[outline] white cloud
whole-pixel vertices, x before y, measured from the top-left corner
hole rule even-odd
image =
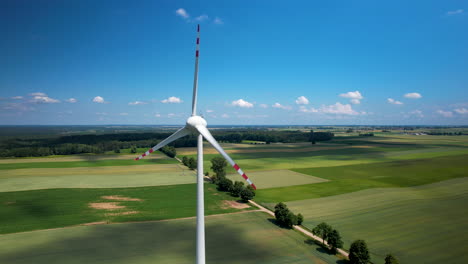
[[[105,112],[96,112],[96,115],[105,116],[109,114]]]
[[[409,114],[417,116],[421,118],[424,117],[423,112],[419,110],[416,110],[409,112]]]
[[[23,99],[23,96],[16,96],[12,97],[12,99],[17,100]]]
[[[34,96],[31,102],[38,103],[59,103],[60,101],[56,99],[51,98],[43,94],[43,96]]]
[[[388,98],[387,101],[388,103],[398,105],[402,105],[403,103],[399,101],[392,99],[393,98]]]
[[[158,118],[162,116],[158,113],[157,113],[153,116]]]
[[[126,113],[121,113],[118,115],[123,116],[128,116],[130,114]]]
[[[353,115],[358,115],[359,113],[353,110],[351,105],[349,104],[344,105],[338,102],[336,104],[327,106],[322,106],[319,111],[324,113],[333,114]]]
[[[209,110],[206,110],[207,113],[211,113],[215,111],[213,110],[207,109]]]
[[[309,100],[304,96],[301,96],[297,98],[295,102],[297,103],[295,104],[301,105],[305,105],[309,104]]]
[[[453,110],[459,114],[468,114],[468,109],[464,108],[458,108]]]
[[[230,105],[237,106],[244,108],[252,108],[254,105],[253,104],[242,99],[238,99],[240,100],[233,101]]]
[[[31,93],[28,95],[33,96],[41,96],[43,97],[48,96],[44,93],[40,92],[35,92],[37,93]]]
[[[277,102],[271,106],[274,108],[282,109],[286,110],[290,110],[292,108],[289,106],[284,106]]]
[[[452,117],[453,115],[454,114],[450,111],[437,110],[436,113],[437,113],[445,117]]]
[[[74,98],[70,98],[65,101],[71,103],[75,103],[78,101]]]
[[[186,10],[182,8],[178,8],[180,9],[177,9],[175,13],[176,13],[176,15],[180,16],[185,19],[187,19],[191,16],[186,12]]]
[[[22,112],[27,111],[33,111],[36,109],[28,104],[20,103],[8,103],[3,106],[3,109],[8,110],[13,110]]]
[[[448,11],[446,14],[450,16],[452,15],[456,15],[461,14],[465,11],[462,9],[456,9],[458,10]]]
[[[215,24],[221,25],[224,24],[224,23],[221,18],[217,17],[216,16],[213,22]]]
[[[349,92],[341,94],[338,96],[346,98],[351,99],[350,102],[354,104],[360,104],[360,100],[364,98],[363,97],[359,91],[355,91],[353,92]]]
[[[173,113],[169,113],[167,116],[170,118],[174,117],[175,116],[177,115]]]
[[[304,106],[300,106],[299,112],[300,110],[300,112],[309,113],[318,113],[319,111],[319,110],[312,107],[310,108],[309,109]]]
[[[104,98],[100,96],[95,96],[97,97],[94,97],[92,101],[96,103],[105,103],[105,102]]]
[[[342,104],[338,102],[332,105],[323,105],[318,109],[312,107],[308,108],[304,106],[300,106],[300,107],[299,111],[305,113],[320,113],[325,114],[344,115],[361,115],[359,114],[365,115],[369,113],[363,111],[359,113],[351,108],[353,107],[349,104]]]
[[[172,96],[173,97],[170,97],[161,101],[163,103],[179,103],[183,102],[180,98]]]
[[[229,118],[229,115],[228,114],[224,114],[220,117],[225,118]]]
[[[205,15],[201,15],[195,18],[195,21],[197,21],[201,22],[207,20],[209,17],[208,16],[204,14]]]
[[[140,101],[135,101],[133,102],[129,102],[128,105],[144,105],[148,103]]]
[[[406,98],[413,99],[417,99],[422,98],[421,94],[417,93],[408,93],[403,96]]]
[[[266,104],[260,104],[259,107],[264,108],[268,108],[268,105]]]

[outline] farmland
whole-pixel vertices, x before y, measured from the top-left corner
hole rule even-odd
[[[9,233],[68,226],[96,222],[119,222],[155,220],[190,217],[195,216],[196,199],[194,199],[197,187],[193,184],[184,184],[182,185],[160,186],[154,187],[99,189],[88,188],[78,189],[49,189],[0,193],[0,233]],[[211,185],[206,185],[205,205],[206,215],[234,212],[239,210],[224,205],[223,200],[233,200],[233,197],[223,193],[217,193]],[[89,205],[93,204],[100,205],[116,205],[116,210],[96,209]],[[107,199],[105,197],[125,197],[130,199],[117,200]]]
[[[365,239],[371,251],[373,259],[382,260],[387,253],[391,252],[399,257],[402,263],[464,263],[468,261],[466,241],[468,234],[468,212],[465,207],[468,202],[468,178],[464,177],[416,187],[398,188],[377,188],[323,198],[288,202],[288,206],[294,211],[302,212],[307,220],[303,225],[311,229],[320,222],[325,221],[340,231],[344,239],[344,247],[348,248],[352,241],[356,239]],[[458,261],[453,261],[455,256]]]
[[[392,252],[404,263],[448,263],[453,255],[466,260],[466,248],[458,246],[466,242],[467,235],[459,230],[466,230],[467,216],[463,206],[467,203],[468,140],[467,136],[418,136],[388,133],[370,137],[344,134],[331,140],[313,145],[309,142],[258,144],[255,140],[242,143],[222,143],[223,147],[259,188],[255,200],[272,209],[276,202],[285,202],[296,213],[302,213],[305,217],[304,226],[311,230],[318,222],[324,221],[341,231],[346,249],[355,238],[366,240],[375,263],[381,263],[385,254]],[[36,158],[16,158],[0,159],[0,234],[0,246],[5,249],[0,255],[0,262],[30,263],[32,258],[39,258],[38,263],[71,262],[75,262],[134,263],[147,263],[151,260],[170,263],[191,262],[193,257],[194,220],[189,218],[195,216],[195,172],[160,153],[155,153],[146,159],[134,161],[129,149],[122,149],[119,154],[111,151],[101,154],[59,155]],[[240,209],[225,205],[227,200],[234,202],[235,198],[215,190],[215,185],[205,184],[207,220],[207,260],[216,263],[224,256],[230,256],[228,263],[335,263],[340,260],[312,244],[305,243],[306,238],[292,230],[282,229],[271,223],[264,213],[252,211],[253,207]],[[210,159],[220,155],[205,142],[205,170],[212,175]],[[186,156],[195,157],[196,149],[192,147],[177,148],[178,157]],[[233,240],[229,244],[234,250],[229,250],[216,241],[231,235]],[[228,179],[242,181],[241,177],[228,165]],[[92,208],[92,204],[104,204],[117,207],[113,210]],[[98,252],[89,250],[90,246],[97,247],[98,243],[108,243]],[[130,198],[130,200],[108,200],[104,197]],[[451,241],[442,246],[433,240]],[[146,234],[145,229],[151,230],[157,236]],[[101,224],[92,226],[78,226],[90,223]],[[287,247],[288,254],[279,249]],[[59,227],[67,228],[39,231]],[[125,241],[114,244],[108,241]],[[69,246],[60,250],[62,244]],[[119,251],[115,256],[109,252]]]
[[[0,263],[126,263],[144,264],[149,263],[193,263],[195,248],[195,219],[185,219],[159,222],[130,223],[106,225],[82,226],[70,228],[12,234],[0,236],[0,247],[2,251],[0,255]],[[275,225],[265,219],[265,213],[259,212],[206,217],[206,235],[207,263],[266,263],[270,264],[303,263],[337,263],[337,258],[332,255],[321,253],[321,248],[314,244],[305,243],[306,238],[292,230],[280,229]],[[228,243],[220,243],[228,238]]]

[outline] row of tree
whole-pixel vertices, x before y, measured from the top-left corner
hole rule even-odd
[[[182,161],[183,164],[189,168],[189,169],[194,170],[197,168],[197,160],[192,157],[183,156]]]
[[[288,209],[286,204],[285,204],[281,202],[275,206],[275,211],[274,211],[277,224],[283,227],[292,228],[294,224],[295,225],[301,225],[304,220],[303,216],[300,213],[296,215]]]
[[[220,191],[228,192],[234,197],[241,197],[242,201],[247,202],[255,197],[255,190],[249,185],[245,187],[243,182],[237,181],[234,182],[226,177],[226,169],[227,163],[225,159],[221,157],[216,157],[210,160],[212,164],[211,168],[214,174],[211,178],[213,183],[217,185],[217,189]],[[208,176],[208,172],[204,174]]]
[[[160,151],[168,156],[168,157],[173,158],[176,156],[176,151],[175,147],[167,145],[163,147],[160,150]]]
[[[333,253],[336,253],[338,248],[340,248],[344,245],[340,235],[338,231],[328,224],[323,222],[313,228],[312,232],[313,234],[322,238],[322,245],[325,246],[325,240],[328,244],[330,246]],[[356,240],[351,244],[349,252],[349,259],[351,264],[366,264],[371,263],[370,260],[371,260],[368,248],[366,242],[363,240]],[[391,254],[387,254],[385,258],[385,264],[400,264],[396,257]]]
[[[331,247],[332,252],[336,253],[337,249],[343,246],[343,241],[341,240],[341,236],[337,230],[332,228],[333,227],[324,222],[318,224],[312,231],[313,234],[322,238],[322,242],[324,246],[326,240],[327,242]]]

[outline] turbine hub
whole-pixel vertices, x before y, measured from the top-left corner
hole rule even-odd
[[[201,126],[206,127],[207,125],[207,123],[205,119],[200,116],[192,116],[188,118],[186,122],[187,127],[191,128],[195,128],[197,126]]]

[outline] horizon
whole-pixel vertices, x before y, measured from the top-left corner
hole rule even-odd
[[[358,3],[313,3],[302,1],[292,4],[241,1],[226,3],[203,1],[199,3],[142,1],[130,4],[125,1],[84,1],[77,2],[50,1],[47,6],[35,1],[10,1],[0,3],[0,25],[8,35],[0,44],[3,70],[0,74],[0,125],[104,126],[119,125],[183,126],[190,113],[195,53],[196,26],[201,24],[198,109],[211,126],[468,126],[468,68],[466,3],[454,0],[442,2],[432,1],[421,3],[400,1],[389,3],[377,3],[370,0]]]

